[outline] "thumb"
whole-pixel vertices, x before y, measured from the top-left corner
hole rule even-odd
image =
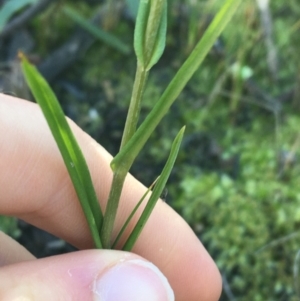
[[[167,280],[159,270],[153,264],[134,254],[119,251],[101,250],[91,250],[87,251],[81,251],[73,253],[19,263],[0,268],[0,300],[5,301],[15,301],[19,300],[26,301],[32,300],[54,301],[52,300],[93,301],[174,301],[174,294]]]

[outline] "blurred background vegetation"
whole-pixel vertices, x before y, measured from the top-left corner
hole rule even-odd
[[[218,41],[201,67],[158,128],[133,168],[132,173],[146,185],[150,184],[160,172],[168,154],[172,140],[182,125],[186,124],[187,128],[182,148],[170,181],[166,201],[184,217],[216,261],[222,273],[224,286],[222,301],[245,300],[300,300],[300,282],[298,274],[300,266],[300,169],[299,158],[300,136],[300,5],[298,0],[277,1],[245,0],[236,15]],[[136,62],[132,47],[134,22],[139,0],[114,1],[86,0],[67,1],[43,0],[0,0],[0,88],[3,92],[25,98],[31,98],[21,76],[17,53],[20,48],[26,53],[52,85],[67,115],[113,154],[117,152],[131,92]],[[167,46],[163,57],[150,74],[142,110],[142,119],[147,114],[181,64],[198,41],[217,10],[223,4],[223,0],[169,0],[169,17]],[[50,239],[34,234],[21,222],[1,217],[0,228],[16,237],[38,256],[69,250],[64,244],[52,239],[51,243],[40,244],[40,239]],[[36,250],[43,247],[48,251],[42,252]]]

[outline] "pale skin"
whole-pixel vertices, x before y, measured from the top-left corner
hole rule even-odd
[[[120,251],[112,251],[90,250],[93,246],[87,225],[58,149],[39,108],[36,104],[9,96],[0,94],[0,214],[16,216],[65,240],[83,251],[42,259],[35,259],[33,255],[4,234],[0,232],[0,299],[10,291],[11,300],[21,292],[25,290],[35,294],[38,300],[70,300],[65,298],[57,299],[57,294],[61,296],[74,296],[71,300],[90,300],[90,292],[63,277],[63,272],[75,267],[102,267],[110,264],[125,254]],[[183,219],[171,208],[163,202],[159,202],[133,250],[132,258],[140,256],[154,263],[168,279],[175,293],[176,301],[215,301],[219,299],[221,288],[221,277],[215,264],[201,243]],[[89,166],[95,187],[102,209],[105,207],[112,177],[109,163],[112,158],[110,154],[70,120],[71,127],[83,152]],[[114,230],[114,237],[133,207],[144,193],[146,188],[130,174],[126,180]]]

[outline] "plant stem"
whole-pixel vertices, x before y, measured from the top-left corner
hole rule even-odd
[[[103,220],[103,225],[101,229],[101,238],[104,248],[111,248],[111,235],[113,228],[118,206],[122,190],[126,175],[129,170],[130,169],[123,166],[114,172],[113,180],[110,192],[106,209]],[[135,79],[130,103],[124,130],[121,143],[120,150],[124,147],[133,135],[135,133],[140,111],[142,97],[145,85],[147,79],[148,73],[139,63],[137,67]]]
[[[227,0],[210,25],[202,38],[188,58],[176,74],[154,107],[145,120],[137,130],[131,140],[117,155],[112,161],[111,164],[112,169],[115,170],[120,166],[124,166],[126,163],[126,168],[130,168],[134,160],[154,130],[185,86],[192,76],[196,71],[213,45],[217,38],[221,33],[235,12],[242,0]]]
[[[147,71],[139,64],[138,63],[137,67],[135,79],[131,98],[130,105],[128,111],[127,117],[121,143],[120,150],[123,148],[133,135],[136,130],[137,123],[139,118],[140,109],[141,105],[141,101],[144,90],[145,85],[148,75],[148,71]]]
[[[103,244],[104,248],[110,248],[110,241],[114,223],[121,194],[126,175],[130,168],[122,168],[122,167],[115,171],[106,209],[103,220],[103,225],[101,229],[101,237]],[[135,133],[140,111],[141,101],[145,85],[147,79],[148,73],[139,63],[137,67],[135,79],[130,103],[124,130],[121,144],[120,149],[122,149],[130,139],[133,135]]]
[[[117,211],[122,190],[127,172],[127,170],[123,168],[120,168],[115,171],[113,175],[113,179],[107,205],[103,219],[103,222],[100,235],[103,246],[106,249],[110,249],[111,245],[111,236]]]

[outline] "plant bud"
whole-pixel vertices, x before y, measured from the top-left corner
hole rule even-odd
[[[141,0],[139,6],[134,36],[134,47],[138,62],[145,70],[149,70],[160,58],[164,50],[165,46],[166,37],[167,21],[167,0]]]

